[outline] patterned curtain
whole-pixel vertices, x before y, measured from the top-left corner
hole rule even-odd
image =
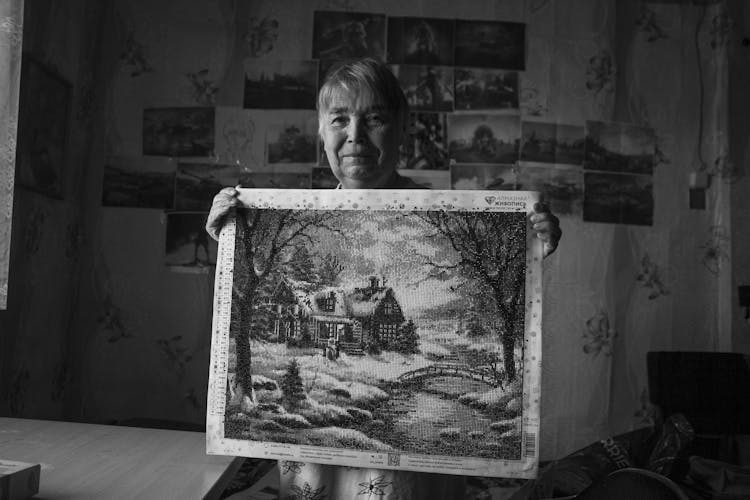
[[[11,234],[11,219],[13,203],[13,189],[14,179],[19,86],[21,66],[23,10],[23,0],[7,0],[0,3],[0,309],[5,309],[7,305],[9,257]]]
[[[558,252],[545,262],[545,330],[542,423],[542,456],[548,459],[559,457],[599,439],[653,423],[656,416],[647,391],[646,352],[656,350],[731,351],[731,287],[729,198],[732,169],[728,160],[727,45],[731,24],[724,1],[705,4],[650,2],[594,2],[584,2],[590,9],[561,0],[557,1],[557,40],[551,49],[554,115],[562,123],[588,119],[625,123],[652,128],[656,136],[656,155],[653,179],[654,215],[653,226],[603,225],[563,219],[564,238]],[[708,173],[711,179],[703,210],[689,209],[689,178],[692,173]],[[569,8],[572,17],[561,16],[560,8]]]

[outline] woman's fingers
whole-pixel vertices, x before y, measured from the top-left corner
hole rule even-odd
[[[239,201],[237,198],[238,192],[236,187],[228,187],[222,189],[218,194],[214,196],[213,202],[207,218],[206,226],[206,230],[211,237],[218,241],[220,231],[224,224],[227,214],[235,207],[239,205]]]

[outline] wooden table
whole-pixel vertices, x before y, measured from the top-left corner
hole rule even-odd
[[[205,455],[205,433],[24,419],[0,418],[0,458],[10,460],[42,464],[40,490],[37,499],[185,499],[218,498],[241,464],[243,459],[233,457]]]

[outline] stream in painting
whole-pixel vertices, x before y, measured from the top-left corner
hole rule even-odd
[[[463,394],[475,391],[487,391],[490,387],[484,383],[459,377],[441,376],[428,379],[422,386],[409,386],[395,389],[392,393],[392,397],[377,410],[378,417],[392,423],[390,444],[404,451],[426,454],[461,455],[468,456],[487,455],[480,450],[484,444],[493,443],[496,447],[500,434],[489,428],[494,419],[480,410],[458,402],[458,397]]]

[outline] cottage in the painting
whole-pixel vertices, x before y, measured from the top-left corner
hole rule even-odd
[[[371,276],[367,286],[350,289],[327,287],[308,293],[300,290],[294,283],[287,280],[280,280],[272,294],[265,300],[265,305],[275,312],[273,336],[280,341],[294,341],[322,347],[334,341],[342,350],[350,354],[362,354],[365,347],[371,344],[384,345],[395,342],[405,319],[401,308],[395,296],[392,288],[386,286],[385,279]]]

